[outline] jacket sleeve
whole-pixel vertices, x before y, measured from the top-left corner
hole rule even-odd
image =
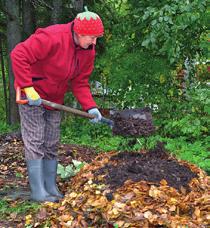
[[[26,40],[25,41],[18,44],[16,46],[12,51],[10,55],[12,64],[12,67],[15,79],[15,87],[19,86],[21,88],[28,87],[33,85],[32,80],[31,74],[30,73],[31,69],[31,65],[37,61],[46,58],[48,54],[52,51],[52,41],[48,33],[42,31],[42,29],[38,29],[37,31]]]
[[[92,96],[89,83],[89,78],[92,72],[94,67],[95,52],[94,50],[94,55],[91,55],[87,62],[86,60],[83,67],[82,65],[82,69],[78,76],[77,76],[70,81],[70,88],[73,94],[76,98],[84,110],[86,111],[94,107],[98,107],[97,106]]]

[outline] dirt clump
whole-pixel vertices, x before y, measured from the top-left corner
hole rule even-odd
[[[152,116],[149,108],[144,108],[142,109],[126,109],[122,111],[117,111],[112,114],[112,120],[114,121],[113,132],[114,135],[129,136],[137,137],[142,136],[148,136],[155,132],[155,128],[152,121]]]

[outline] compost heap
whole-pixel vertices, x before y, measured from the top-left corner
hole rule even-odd
[[[204,171],[193,165],[187,162],[178,160],[166,152],[162,143],[158,143],[153,150],[137,152],[116,152],[102,153],[93,160],[90,164],[86,164],[76,176],[72,178],[68,184],[68,191],[62,201],[58,204],[52,203],[46,204],[44,208],[48,218],[43,220],[31,219],[29,223],[37,226],[43,224],[51,224],[52,227],[69,227],[73,228],[86,227],[99,228],[104,227],[130,227],[134,228],[145,227],[170,227],[174,228],[181,227],[196,227],[205,228],[208,223],[209,216],[208,213],[208,194],[209,186],[207,182],[208,178]],[[141,120],[144,121],[144,127],[137,124],[133,125],[136,120],[133,116],[129,116],[129,122],[124,122],[125,135],[130,134],[134,136],[141,134],[148,135],[154,131],[154,127],[151,123],[151,118],[145,118],[141,113]],[[117,114],[114,122],[124,121],[122,115]],[[123,134],[122,128],[115,127],[114,131],[118,134]],[[139,129],[134,133],[134,128]],[[125,123],[129,123],[127,127]],[[41,212],[43,214],[43,207]]]
[[[90,227],[94,228],[105,227],[110,224],[116,227],[170,227],[174,228],[181,227],[201,227],[205,228],[208,223],[208,209],[209,205],[208,200],[208,193],[209,189],[206,174],[200,169],[193,165],[183,161],[179,161],[165,153],[164,149],[159,144],[158,147],[144,154],[140,153],[117,153],[113,152],[100,154],[91,164],[85,165],[81,171],[69,182],[68,190],[63,201],[57,204],[50,203],[45,205],[48,216],[47,222],[34,219],[34,224],[49,223],[54,227],[69,227],[73,228],[84,227]]]

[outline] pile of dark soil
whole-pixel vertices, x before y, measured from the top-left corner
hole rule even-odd
[[[107,185],[114,191],[118,188],[124,185],[127,180],[132,180],[133,182],[144,181],[152,182],[157,185],[159,185],[161,180],[166,180],[168,185],[175,188],[179,191],[183,186],[186,190],[190,190],[188,184],[192,179],[198,176],[187,167],[182,165],[175,159],[169,155],[164,148],[163,143],[158,143],[156,147],[146,153],[128,152],[121,152],[111,158],[109,163],[108,163],[103,167],[96,171],[95,176],[105,175],[104,180]]]
[[[141,136],[148,136],[155,132],[155,128],[152,122],[152,116],[149,108],[144,108],[142,109],[126,109],[122,111],[118,111],[113,114],[112,119],[114,120],[113,135],[132,136],[138,137]]]

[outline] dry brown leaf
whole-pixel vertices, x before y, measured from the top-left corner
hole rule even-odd
[[[177,206],[174,205],[170,206],[169,211],[172,211],[170,212],[176,211],[176,207]]]
[[[129,192],[123,196],[122,197],[121,201],[122,199],[122,202],[126,202],[131,200],[135,195],[135,193],[133,192]]]
[[[167,181],[164,179],[163,178],[160,182],[161,185],[166,186],[168,185]]]
[[[17,214],[18,213],[14,212],[10,214],[10,218],[14,219],[12,220],[16,219],[17,215]]]
[[[133,220],[136,221],[142,220],[146,217],[144,217],[144,213],[138,212],[134,212],[134,215]]]
[[[68,196],[68,198],[72,199],[77,197],[78,195],[79,194],[75,192],[71,192]]]
[[[59,221],[64,222],[72,221],[73,219],[73,217],[72,216],[68,214],[65,214],[58,217],[58,219]]]
[[[92,198],[88,199],[87,204],[88,204],[94,207],[100,207],[98,206],[102,207],[106,206],[108,202],[108,201],[105,196],[100,196],[100,198],[94,199],[96,198]]]
[[[37,216],[38,219],[41,220],[45,219],[47,216],[47,212],[46,208],[41,208],[38,213]]]
[[[152,216],[153,216],[151,211],[148,211],[144,212],[144,217],[148,219],[152,218]]]
[[[113,208],[112,211],[112,212],[114,215],[118,215],[120,213],[117,208]]]
[[[119,226],[117,227],[123,227],[123,226],[125,223],[125,221],[116,221],[115,224]]]
[[[161,195],[161,191],[156,188],[155,186],[151,186],[150,190],[149,191],[149,196],[150,196],[156,199],[160,197]]]
[[[165,214],[169,211],[165,208],[161,207],[159,208],[160,207],[156,208],[156,211],[160,213],[161,214]]]
[[[193,216],[197,217],[198,219],[200,217],[201,213],[199,208],[197,206],[194,211]]]
[[[66,207],[64,206],[62,206],[57,209],[60,211],[62,211],[66,209]]]
[[[113,208],[115,208],[124,209],[126,205],[126,204],[118,202],[116,202],[113,204]]]

